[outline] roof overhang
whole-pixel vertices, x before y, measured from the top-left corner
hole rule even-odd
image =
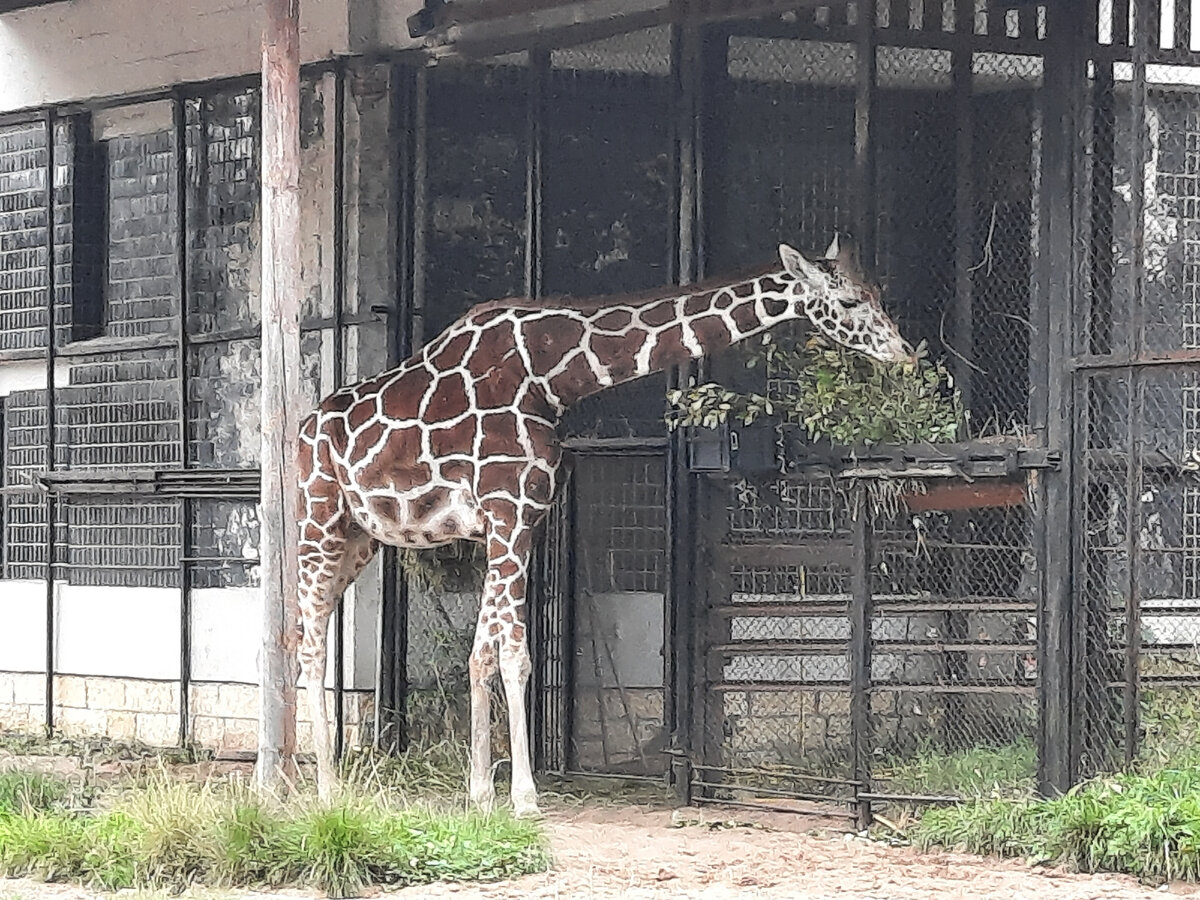
[[[41,6],[45,6],[60,3],[70,2],[70,0],[0,0],[0,14],[11,12],[18,10]]]
[[[710,22],[760,16],[780,15],[806,8],[830,5],[829,0],[426,0],[424,8],[407,20],[411,37],[423,39],[425,48],[435,56],[454,55],[481,57],[523,50],[535,46],[560,48],[672,22]]]

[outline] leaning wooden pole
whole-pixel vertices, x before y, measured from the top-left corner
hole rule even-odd
[[[298,620],[297,508],[298,500],[297,446],[300,399],[300,261],[299,168],[299,0],[265,0],[266,16],[262,52],[262,266],[261,303],[262,325],[262,397],[261,557],[263,617],[263,648],[261,656],[261,706],[256,779],[261,788],[276,790],[292,772],[295,757]]]

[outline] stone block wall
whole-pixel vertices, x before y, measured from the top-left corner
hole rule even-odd
[[[179,743],[179,683],[173,682],[101,677],[55,676],[55,720],[59,733],[68,737],[105,737],[117,742],[135,742],[152,747],[176,747]],[[255,751],[257,744],[258,714],[258,686],[229,683],[192,684],[190,697],[191,731],[194,745],[220,755]],[[40,734],[45,722],[45,678],[39,673],[0,673],[0,733]],[[345,745],[355,746],[371,740],[374,696],[370,691],[345,692]],[[305,690],[297,691],[297,737],[300,751],[312,751],[312,729]],[[332,723],[334,695],[327,691],[327,701]]]

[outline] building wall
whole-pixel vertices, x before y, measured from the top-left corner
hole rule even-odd
[[[181,299],[177,265],[177,166],[172,106],[158,102],[65,117],[56,125],[55,466],[61,469],[254,469],[259,462],[259,133],[257,88],[216,83],[185,96],[188,284]],[[244,750],[254,747],[260,632],[256,505],[244,500],[88,496],[60,500],[55,519],[57,550],[54,584],[55,718],[64,732],[172,745],[179,738],[181,615],[185,595],[191,602],[190,738],[215,749]],[[0,400],[3,417],[3,566],[0,576],[0,729],[39,730],[45,715],[46,504],[32,479],[46,464],[46,264],[46,129],[36,124],[0,125]],[[342,210],[334,207],[335,75],[307,75],[302,88],[303,367],[307,404],[335,388],[333,315],[335,217],[345,222],[345,379],[374,374],[386,365],[390,319],[371,310],[394,305],[395,181],[390,67],[352,66],[346,80],[345,191]],[[358,724],[369,720],[377,657],[376,629],[382,572],[376,562],[344,598],[347,737],[362,739]],[[85,290],[94,290],[104,312],[99,322],[86,319]],[[184,359],[175,344],[182,310],[190,339]],[[183,547],[193,559],[183,580]]]
[[[179,83],[242,75],[259,71],[264,8],[251,0],[200,0],[184,3],[149,0],[74,0],[0,15],[0,94],[0,112],[56,103],[154,90]],[[349,49],[347,0],[323,0],[301,5],[301,51],[304,61],[325,59]]]

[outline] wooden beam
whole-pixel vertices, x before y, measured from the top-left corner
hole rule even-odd
[[[277,789],[295,766],[298,561],[298,484],[297,453],[299,417],[302,406],[300,387],[300,302],[302,295],[299,183],[300,173],[299,115],[299,0],[266,0],[266,19],[262,47],[262,130],[261,299],[262,407],[261,558],[263,617],[263,648],[261,666],[261,706],[256,781],[261,788]]]

